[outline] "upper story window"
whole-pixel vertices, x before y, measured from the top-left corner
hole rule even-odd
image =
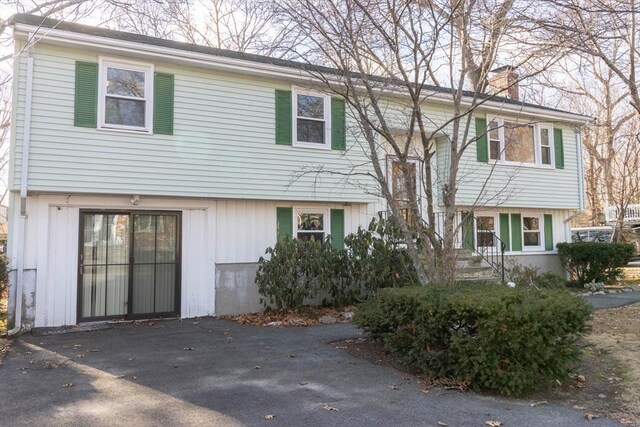
[[[489,158],[500,162],[550,167],[553,163],[553,152],[552,148],[553,140],[553,129],[550,125],[542,124],[519,123],[515,120],[501,119],[496,118],[490,121],[488,126]]]
[[[153,114],[152,110],[153,100],[153,65],[151,65],[101,59],[100,64],[99,81],[98,128],[107,129],[129,130],[145,132],[151,132]]]
[[[294,119],[294,145],[299,146],[330,149],[330,112],[331,110],[330,97],[313,92],[299,91],[294,91],[294,103],[293,107]]]

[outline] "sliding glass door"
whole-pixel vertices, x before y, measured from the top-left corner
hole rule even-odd
[[[179,275],[180,271],[179,240],[180,217],[178,213],[136,212],[81,212],[81,232],[79,262],[79,321],[112,318],[133,318],[137,317],[177,315],[179,311]]]

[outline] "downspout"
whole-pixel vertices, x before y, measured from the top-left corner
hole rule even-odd
[[[15,335],[20,332],[22,325],[22,313],[24,274],[25,267],[24,256],[24,244],[26,236],[26,225],[27,213],[26,208],[28,188],[29,151],[30,141],[32,100],[33,78],[33,59],[30,47],[28,51],[25,102],[24,125],[22,147],[22,152],[20,190],[20,212],[18,228],[18,236],[16,248],[17,274],[15,299],[14,322],[14,327],[6,333],[10,336]],[[32,40],[34,34],[30,33],[28,40]]]

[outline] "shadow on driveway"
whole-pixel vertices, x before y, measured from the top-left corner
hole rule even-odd
[[[37,337],[26,335],[15,342],[0,371],[0,418],[2,425],[110,425],[170,425],[361,426],[384,425],[407,426],[438,426],[438,421],[453,426],[482,426],[488,420],[499,420],[505,426],[614,426],[619,424],[609,419],[585,420],[582,412],[554,404],[532,407],[530,401],[507,399],[435,389],[424,395],[415,379],[403,380],[402,373],[354,357],[328,344],[333,341],[358,337],[356,328],[348,324],[300,328],[266,328],[238,325],[225,320],[207,319],[116,325],[112,329]],[[334,412],[323,409],[325,405],[339,410]],[[264,419],[267,414],[275,414],[275,419]],[[397,391],[388,387],[397,384]]]

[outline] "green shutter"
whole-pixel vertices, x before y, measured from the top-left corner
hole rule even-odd
[[[174,76],[170,74],[155,73],[154,78],[154,89],[153,132],[158,134],[173,135],[174,108]]]
[[[74,125],[80,127],[84,127],[97,128],[97,122],[98,81],[98,64],[86,62],[76,61],[75,90],[75,102]]]
[[[278,241],[282,240],[287,236],[292,239],[293,235],[293,208],[277,207],[277,237]]]
[[[563,134],[562,129],[554,128],[554,139],[555,161],[555,165],[557,169],[564,169],[564,159],[563,138]]]
[[[477,141],[476,145],[477,151],[477,161],[480,162],[488,163],[489,157],[488,153],[487,130],[487,122],[485,118],[476,118],[476,133]]]
[[[520,214],[511,214],[511,223],[512,241],[513,251],[522,251],[522,220]]]
[[[499,228],[500,226],[499,236],[505,246],[505,251],[510,251],[510,235],[509,218],[509,214],[505,213],[501,213],[499,216]]]
[[[292,92],[284,90],[275,90],[275,102],[276,134],[276,144],[283,145],[292,145]]]
[[[551,251],[554,249],[553,240],[553,222],[551,214],[544,214],[544,227],[545,249],[547,251]]]
[[[344,209],[331,209],[330,214],[331,241],[333,248],[337,250],[344,248]]]
[[[345,100],[338,98],[332,98],[331,103],[331,146],[332,150],[346,150],[346,119]]]
[[[461,229],[463,241],[463,248],[466,249],[472,250],[475,248],[474,233],[474,219],[472,215],[468,212],[461,212],[462,218]]]

